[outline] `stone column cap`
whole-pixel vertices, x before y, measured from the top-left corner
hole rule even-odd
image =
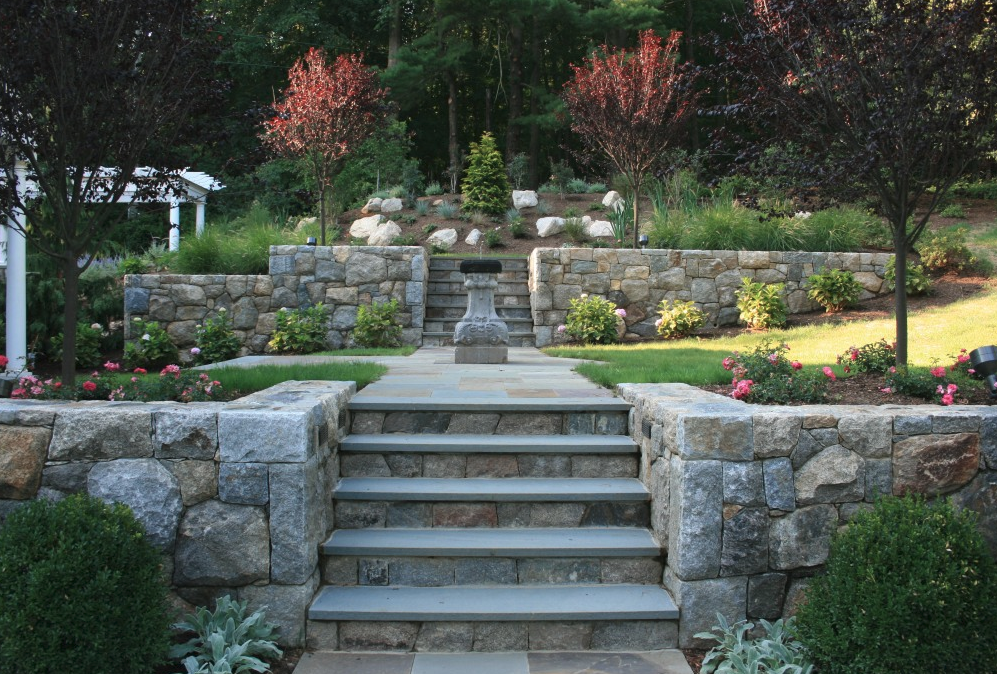
[[[466,259],[461,262],[459,270],[463,273],[501,273],[502,267],[500,260],[488,259]]]

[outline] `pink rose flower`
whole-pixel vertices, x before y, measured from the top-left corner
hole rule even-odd
[[[836,381],[836,376],[832,369],[828,366],[825,366],[822,371],[824,375],[833,381]]]
[[[936,377],[944,377],[946,373],[946,368],[942,366],[938,366],[930,370],[931,374]]]
[[[6,368],[9,362],[9,360],[6,356],[2,355],[0,355],[0,368]]]
[[[941,398],[942,405],[948,406],[953,404],[954,400],[953,396],[949,393],[945,393]]]
[[[95,391],[97,387],[96,383],[89,381],[84,382],[82,386],[85,391],[91,392]]]
[[[800,370],[803,368],[803,364],[798,361],[792,361],[791,364],[792,369],[796,370]]]
[[[616,315],[621,318],[626,318],[627,314],[626,310],[622,308],[617,308],[615,311]]]

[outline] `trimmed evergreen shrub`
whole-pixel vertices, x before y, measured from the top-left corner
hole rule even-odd
[[[170,638],[165,585],[158,553],[146,539],[144,530],[124,504],[110,505],[81,493],[57,502],[37,500],[11,514],[0,530],[0,672],[7,674],[51,674],[56,672],[78,674],[147,674],[165,659]]]
[[[881,498],[870,512],[859,512],[844,531],[833,539],[825,575],[815,579],[798,614],[798,632],[822,674],[890,674],[981,673],[997,671],[997,639],[993,638],[997,615],[997,566],[975,525],[975,514],[968,510],[956,511],[950,501],[928,502],[918,495]]]
[[[500,153],[491,134],[486,132],[482,137],[480,143],[471,143],[467,171],[461,186],[464,198],[463,209],[468,212],[478,211],[493,215],[500,215],[506,210],[511,193],[504,163]]]

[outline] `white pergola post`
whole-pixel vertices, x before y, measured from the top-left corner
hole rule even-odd
[[[25,228],[26,218],[23,212],[18,212],[16,222],[6,223],[7,229],[6,310],[6,341],[5,354],[9,360],[6,370],[7,375],[13,376],[23,371],[27,375],[26,294],[26,242],[23,233],[15,227]],[[27,191],[27,165],[22,161],[15,161],[15,175],[17,182],[17,189],[23,200]]]
[[[170,252],[179,250],[180,236],[180,204],[178,200],[172,200],[170,210],[170,217],[169,248]]]
[[[199,200],[195,202],[196,210],[196,235],[199,239],[203,235],[205,223],[205,212],[206,200]]]

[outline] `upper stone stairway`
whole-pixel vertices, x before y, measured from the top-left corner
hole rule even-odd
[[[454,328],[464,315],[467,308],[467,294],[464,284],[464,275],[459,270],[461,261],[472,257],[447,257],[433,256],[430,260],[423,338],[423,346],[453,345]],[[496,314],[505,322],[509,330],[509,346],[533,346],[535,341],[528,283],[529,275],[527,258],[502,258],[503,271],[497,276],[499,284],[495,294]]]

